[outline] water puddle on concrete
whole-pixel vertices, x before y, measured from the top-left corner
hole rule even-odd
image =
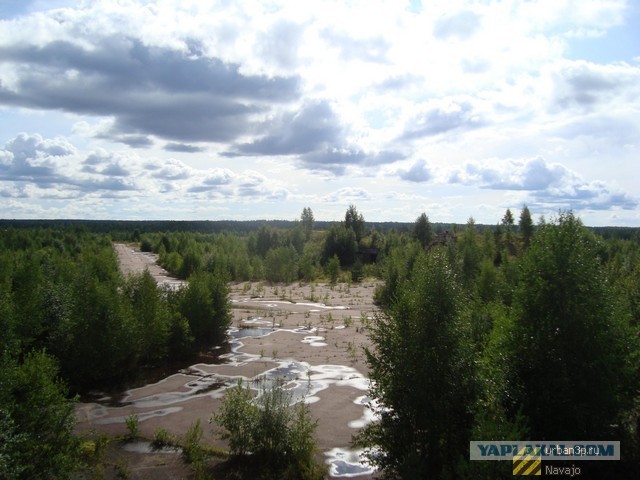
[[[242,366],[252,362],[265,361],[261,356],[240,351],[243,345],[242,339],[267,336],[279,331],[297,333],[304,337],[300,340],[314,348],[326,345],[322,336],[316,335],[319,329],[304,327],[293,329],[281,329],[265,326],[259,318],[243,322],[241,328],[231,328],[228,332],[230,339],[225,347],[211,351],[212,362],[205,361],[183,368],[159,381],[139,388],[128,390],[117,396],[117,402],[111,397],[100,398],[93,401],[99,404],[91,410],[90,415],[95,424],[125,423],[126,417],[136,410],[145,411],[137,413],[139,423],[151,418],[169,415],[183,410],[182,403],[190,399],[200,397],[222,398],[226,389],[236,385],[238,380],[257,392],[278,384],[289,391],[292,405],[301,401],[310,404],[320,401],[318,393],[333,386],[354,388],[364,393],[352,403],[362,407],[362,418],[348,422],[348,427],[355,429],[363,427],[374,419],[368,406],[369,398],[365,395],[369,387],[369,380],[354,368],[343,365],[314,365],[292,359],[269,359],[275,366],[255,376],[225,375],[210,372],[219,364],[227,367]],[[371,474],[374,469],[365,462],[361,451],[344,448],[335,448],[325,453],[332,477],[352,477]],[[118,411],[112,408],[126,406],[126,415],[117,415]],[[142,445],[134,444],[130,448],[147,449]],[[147,390],[154,392],[145,396]]]
[[[323,454],[327,457],[326,463],[329,467],[329,472],[332,477],[355,477],[363,475],[371,475],[376,471],[365,459],[362,450],[352,450],[344,448],[335,448]]]
[[[166,447],[154,448],[151,443],[152,442],[141,440],[132,441],[120,444],[120,449],[130,452],[148,454],[176,454],[181,452],[181,449],[174,447]]]

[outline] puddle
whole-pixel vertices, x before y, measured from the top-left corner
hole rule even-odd
[[[364,407],[362,418],[348,422],[348,427],[355,429],[360,429],[373,422],[379,420],[379,416],[374,412],[379,410],[379,403],[368,396],[364,395],[357,398],[352,402],[357,405],[362,405]]]
[[[310,312],[318,312],[324,310],[347,310],[348,307],[340,305],[335,306],[327,305],[322,303],[302,302],[295,302],[284,300],[264,300],[259,297],[249,297],[233,301],[234,304],[250,303],[259,304],[262,306],[269,308],[275,308],[279,306],[311,307]]]
[[[300,342],[305,343],[306,343],[313,347],[320,347],[327,346],[327,343],[324,342],[325,338],[326,337],[316,336],[307,336]]]
[[[238,379],[258,393],[263,389],[279,384],[291,393],[291,405],[302,401],[310,405],[321,400],[318,393],[333,386],[355,388],[363,393],[352,402],[363,408],[361,417],[348,422],[346,426],[353,429],[361,428],[375,419],[368,406],[371,400],[366,394],[369,388],[369,379],[352,367],[341,365],[314,365],[292,359],[271,359],[275,366],[258,375],[246,377],[242,375],[223,375],[211,372],[211,367],[224,363],[227,367],[240,366],[263,360],[261,356],[239,351],[243,346],[242,339],[266,336],[278,331],[301,334],[301,341],[312,347],[326,346],[325,337],[317,335],[322,329],[303,326],[293,329],[281,329],[267,326],[261,317],[243,321],[240,328],[229,328],[229,341],[198,357],[199,362],[176,370],[159,381],[112,396],[104,396],[90,400],[99,404],[86,413],[95,424],[124,424],[128,415],[136,413],[140,422],[153,418],[165,416],[180,412],[187,408],[182,402],[199,397],[222,398],[226,389],[237,384]],[[361,451],[342,448],[336,448],[324,453],[332,477],[356,477],[373,473],[374,469],[365,460]],[[133,442],[123,447],[144,453],[152,453],[149,442]],[[162,382],[167,382],[167,388],[163,392]],[[145,396],[146,391],[153,392]]]
[[[254,325],[272,325],[273,322],[271,320],[267,320],[262,317],[256,317],[254,318],[242,320],[242,324],[245,325],[249,324]]]
[[[137,414],[139,423],[151,418],[162,417],[182,411],[183,407],[170,407],[156,410]],[[118,416],[103,418],[99,418],[101,414],[94,412],[91,413],[92,419],[96,419],[94,423],[103,425],[112,424],[126,423],[126,419],[129,415]],[[101,410],[102,416],[106,417],[108,413],[105,408]]]
[[[373,474],[375,470],[364,458],[362,450],[351,450],[344,448],[335,448],[323,454],[328,458],[324,461],[329,467],[331,477],[338,477],[347,478]]]
[[[234,340],[251,337],[259,337],[268,335],[278,329],[271,327],[243,327],[245,326],[239,328],[233,327],[228,330],[228,335]]]
[[[173,447],[163,447],[155,449],[152,446],[151,442],[142,440],[138,440],[134,441],[121,444],[120,447],[123,450],[130,452],[148,454],[173,454],[180,453],[180,449]]]

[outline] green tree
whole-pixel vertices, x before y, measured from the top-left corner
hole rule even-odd
[[[168,342],[170,327],[169,311],[165,296],[147,269],[142,274],[131,276],[125,284],[124,292],[131,304],[139,355],[145,363],[165,357],[168,351]]]
[[[297,261],[298,255],[294,247],[290,246],[284,247],[285,246],[272,249],[267,253],[265,260],[266,278],[271,282],[281,282],[290,283],[297,279],[298,267]]]
[[[480,269],[481,255],[481,250],[478,243],[476,226],[473,217],[469,217],[466,227],[458,243],[458,251],[462,258],[462,263],[461,267],[463,279],[465,284],[468,288],[473,284]]]
[[[421,256],[423,249],[419,243],[414,241],[408,243],[404,242],[394,246],[389,251],[385,256],[382,265],[382,277],[384,281],[383,285],[376,288],[374,299],[383,308],[389,308],[395,301],[399,293],[404,286],[410,275],[415,263]]]
[[[413,237],[419,241],[423,248],[429,245],[434,238],[434,234],[433,229],[425,212],[423,212],[416,220],[414,224],[413,231]]]
[[[370,336],[374,348],[366,350],[372,384],[369,395],[377,404],[376,410],[380,419],[363,430],[358,439],[358,443],[370,449],[368,454],[373,463],[392,476],[403,478],[440,478],[453,475],[460,456],[467,455],[472,421],[469,407],[474,401],[474,371],[468,324],[464,318],[464,299],[462,289],[443,251],[437,250],[431,254],[418,260],[407,283],[389,312],[378,316],[373,324]]]
[[[207,272],[198,272],[190,277],[189,285],[184,291],[180,303],[180,312],[188,321],[191,333],[198,344],[208,344],[223,340],[231,321],[231,317],[229,301],[229,289],[224,274],[215,274]]]
[[[331,285],[336,285],[338,278],[340,274],[340,262],[337,255],[334,255],[327,263],[326,267],[327,273],[329,276]]]
[[[354,205],[350,205],[347,210],[345,214],[345,218],[344,225],[346,229],[352,229],[355,234],[356,242],[360,242],[360,240],[364,237],[365,233],[365,221],[363,215],[359,213]]]
[[[322,263],[325,264],[336,254],[339,258],[341,266],[346,267],[353,265],[356,259],[358,250],[358,246],[356,234],[352,228],[346,228],[342,225],[332,225],[327,233],[323,249],[322,258]]]
[[[68,478],[77,464],[78,439],[73,435],[75,420],[73,402],[66,398],[67,389],[58,377],[58,368],[56,360],[42,352],[34,352],[26,355],[21,365],[5,356],[0,362],[0,432],[0,478],[35,479]]]
[[[527,206],[525,205],[522,210],[520,214],[519,223],[519,231],[522,237],[525,248],[529,247],[534,230],[531,214]]]
[[[314,216],[312,210],[308,207],[304,207],[301,216],[301,221],[305,236],[306,241],[310,241],[309,240],[313,231],[315,221]]]
[[[278,237],[277,232],[265,225],[262,225],[259,229],[256,235],[256,239],[255,243],[256,253],[263,258],[265,258],[267,253],[270,249],[275,248],[278,244]]]
[[[261,478],[318,479],[324,478],[324,471],[314,460],[316,445],[313,435],[318,423],[312,420],[309,407],[303,402],[292,404],[292,393],[280,382],[268,388],[261,386],[258,396],[254,397],[249,386],[244,387],[240,380],[237,385],[226,390],[222,404],[210,419],[221,429],[217,432],[223,440],[228,440],[231,453],[236,456],[247,457],[260,466]]]
[[[8,287],[0,284],[0,332],[3,332],[0,336],[0,356],[7,354],[15,354],[19,349],[19,343],[14,330],[14,305]]]
[[[625,321],[614,313],[612,296],[600,262],[598,242],[571,213],[562,213],[556,222],[540,227],[521,263],[521,278],[514,300],[515,316],[512,353],[516,388],[513,394],[529,419],[533,436],[538,439],[585,438],[594,439],[610,439],[622,412],[630,406],[632,392],[637,388],[637,365],[628,353],[630,345],[638,346]]]
[[[57,333],[58,343],[55,347],[64,374],[74,388],[84,389],[118,383],[125,377],[134,373],[138,354],[136,329],[128,302],[120,291],[121,284],[118,277],[101,281],[85,264],[78,272],[77,276],[71,287],[73,302],[69,320],[62,323]]]
[[[504,216],[503,217],[501,222],[503,226],[507,228],[509,230],[511,230],[514,224],[514,218],[512,213],[510,209],[507,209]]]

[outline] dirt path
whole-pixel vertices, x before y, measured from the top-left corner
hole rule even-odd
[[[126,276],[143,273],[147,269],[159,285],[165,285],[176,288],[187,283],[174,277],[173,277],[163,268],[157,264],[158,255],[148,252],[142,252],[127,244],[121,243],[114,243],[114,248],[118,256],[121,272]]]
[[[312,415],[319,420],[315,436],[319,450],[318,459],[327,464],[332,477],[355,477],[363,480],[371,477],[372,470],[361,462],[358,452],[351,449],[350,444],[353,435],[372,418],[366,405],[368,384],[363,349],[368,343],[367,325],[376,311],[373,300],[376,283],[370,282],[356,285],[299,284],[268,286],[261,283],[239,283],[231,285],[233,320],[230,349],[222,364],[197,364],[155,383],[124,392],[118,406],[109,406],[109,398],[99,402],[79,404],[77,411],[81,429],[88,431],[92,429],[114,435],[126,433],[125,418],[133,413],[138,416],[141,434],[149,439],[161,427],[177,435],[183,434],[198,418],[205,427],[207,443],[225,447],[207,421],[218,407],[226,388],[235,384],[239,378],[253,385],[260,381],[284,380],[287,388],[310,405]],[[149,270],[160,283],[172,282],[165,271],[154,264],[154,257],[134,251],[128,245],[116,244],[123,273],[128,274]]]

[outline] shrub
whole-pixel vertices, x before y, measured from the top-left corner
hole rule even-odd
[[[138,437],[140,432],[139,429],[139,417],[135,414],[131,414],[125,418],[126,428],[127,426],[127,432],[126,439],[130,441],[134,440]]]
[[[192,464],[201,462],[205,456],[205,452],[200,443],[203,435],[203,429],[200,421],[198,418],[191,426],[184,436],[182,443],[182,455],[186,463]]]
[[[227,390],[221,407],[211,418],[222,429],[219,433],[221,438],[228,441],[232,455],[250,457],[259,464],[263,472],[270,472],[271,478],[291,478],[308,479],[323,478],[324,469],[316,463],[313,457],[316,446],[313,434],[318,422],[311,419],[309,407],[302,402],[291,406],[292,395],[280,382],[269,388],[261,388],[258,397],[254,397],[249,387],[245,387],[240,380],[236,386]]]
[[[164,429],[159,428],[155,431],[151,442],[151,446],[153,450],[160,450],[166,447],[175,447],[178,445],[178,441],[175,435]]]

